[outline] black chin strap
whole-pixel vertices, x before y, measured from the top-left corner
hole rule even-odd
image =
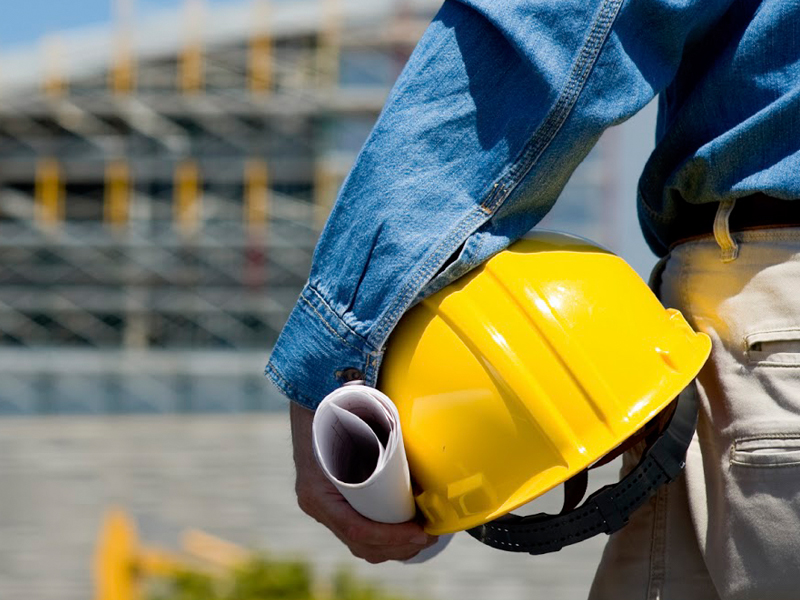
[[[588,498],[581,507],[563,511],[560,515],[540,514],[523,517],[511,514],[467,531],[471,536],[492,547],[508,551],[542,554],[558,551],[565,546],[577,543],[601,533],[610,534],[624,527],[632,513],[646,502],[659,487],[674,480],[681,472],[685,464],[685,455],[695,431],[698,411],[695,391],[692,385],[679,396],[675,410],[669,423],[659,438],[646,448],[638,465],[618,483],[603,487]]]

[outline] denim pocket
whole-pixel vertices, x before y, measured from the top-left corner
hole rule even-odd
[[[784,366],[800,366],[800,328],[789,328],[789,329],[758,332],[745,336],[747,362],[763,365]]]
[[[737,439],[731,448],[730,461],[732,465],[759,467],[775,467],[800,466],[800,434],[776,434],[771,436]]]

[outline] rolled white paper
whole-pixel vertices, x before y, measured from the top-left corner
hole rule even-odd
[[[366,386],[361,382],[350,382],[326,396],[317,408],[312,425],[312,442],[315,455],[323,472],[356,511],[368,519],[384,523],[400,523],[413,519],[416,511],[397,409],[390,399],[377,389]],[[414,563],[423,562],[440,552],[449,542],[452,536],[441,536],[438,542],[407,562]]]
[[[348,384],[329,394],[318,407],[312,425],[314,452],[324,473],[354,508],[362,515],[372,520],[385,523],[401,523],[414,518],[415,510],[408,466],[399,425],[399,416],[393,403],[377,389],[358,384]]]

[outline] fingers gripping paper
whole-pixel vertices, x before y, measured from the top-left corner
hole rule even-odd
[[[357,382],[351,382],[329,394],[317,407],[312,426],[313,447],[318,462],[324,473],[355,510],[368,519],[384,523],[400,523],[413,519],[416,511],[408,466],[397,409],[388,397],[376,389]],[[452,535],[439,537],[437,542],[405,563],[424,562],[439,553],[452,540]]]

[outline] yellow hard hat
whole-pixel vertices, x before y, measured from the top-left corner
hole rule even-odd
[[[695,377],[711,350],[708,336],[694,332],[678,311],[665,308],[625,260],[586,240],[564,234],[540,231],[514,244],[456,282],[419,303],[405,314],[388,341],[378,386],[397,405],[412,477],[417,487],[415,498],[430,534],[441,534],[478,527],[506,514],[578,474],[630,438],[667,407]],[[613,530],[617,518],[604,513],[603,520]]]

